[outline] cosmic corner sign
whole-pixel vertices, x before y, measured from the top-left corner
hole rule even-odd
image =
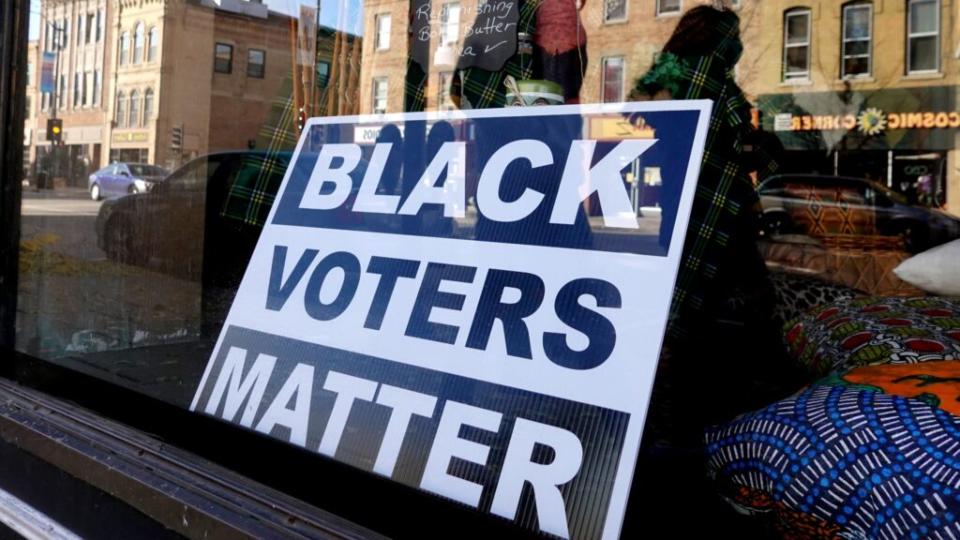
[[[711,110],[710,101],[663,101],[582,106],[554,106],[310,119],[303,133],[190,408],[513,522],[521,528],[566,538],[615,538],[620,532],[683,244]]]

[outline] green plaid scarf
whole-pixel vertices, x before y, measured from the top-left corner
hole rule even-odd
[[[756,242],[756,212],[759,208],[759,199],[748,172],[742,164],[744,139],[752,130],[750,106],[733,79],[731,69],[738,51],[731,43],[738,35],[737,21],[732,16],[730,24],[715,29],[725,38],[709,55],[679,58],[669,53],[662,54],[648,73],[638,81],[636,91],[652,95],[663,89],[669,89],[674,99],[711,99],[714,105],[685,243],[683,257],[676,284],[670,318],[670,335],[675,338],[687,337],[697,321],[710,316],[710,312],[726,291],[717,291],[715,280],[721,268],[726,272],[731,272],[731,266],[744,261],[731,261],[732,257],[748,251],[743,244]],[[761,167],[761,171],[772,172],[777,165],[768,159]]]
[[[221,212],[221,216],[247,225],[264,226],[290,159],[290,152],[295,148],[297,141],[294,104],[292,75],[285,78],[277,97],[273,101],[268,119],[259,131],[257,139],[257,148],[262,150],[252,151],[243,157],[233,183],[229,187]]]

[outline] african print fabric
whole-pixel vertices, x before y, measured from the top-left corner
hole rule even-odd
[[[869,297],[839,301],[811,311],[789,326],[785,335],[786,344],[792,357],[812,373],[820,375],[835,371],[843,372],[853,367],[880,363],[901,364],[960,359],[960,302],[946,298],[932,297],[902,298],[894,297]]]
[[[707,432],[708,471],[725,497],[742,510],[771,517],[784,538],[956,538],[960,536],[960,418],[922,400],[887,394],[877,387],[837,379],[813,386],[793,396]]]

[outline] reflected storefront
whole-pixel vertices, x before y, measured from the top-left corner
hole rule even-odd
[[[907,196],[912,203],[922,202],[929,206],[950,207],[949,195],[960,196],[960,176],[957,172],[958,146],[960,139],[960,115],[957,99],[957,87],[932,86],[908,89],[886,89],[873,91],[803,92],[757,96],[757,106],[762,114],[762,128],[777,135],[784,149],[784,172],[809,172],[874,179]],[[811,169],[811,160],[819,165]]]

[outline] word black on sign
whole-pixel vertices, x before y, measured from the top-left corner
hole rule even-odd
[[[684,238],[709,117],[709,101],[660,102],[541,107],[309,119],[190,408],[515,523],[519,527],[567,539],[617,538],[623,519]],[[649,166],[663,179],[656,191],[641,193],[636,179]]]

